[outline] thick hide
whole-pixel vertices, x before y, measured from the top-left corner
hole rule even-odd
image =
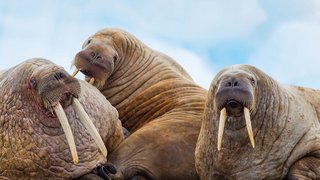
[[[194,163],[194,152],[197,138],[200,128],[205,101],[206,91],[195,84],[185,70],[172,59],[166,55],[151,49],[129,33],[119,29],[103,29],[86,40],[81,51],[76,55],[73,63],[80,71],[86,75],[86,80],[92,82],[118,110],[120,119],[125,127],[132,133],[109,157],[112,163],[118,167],[118,172],[114,178],[125,179],[135,178],[142,179],[197,179]]]
[[[320,169],[320,126],[319,122],[320,108],[320,91],[308,88],[282,85],[258,69],[248,65],[238,65],[226,68],[219,72],[213,80],[209,91],[204,114],[204,118],[197,144],[195,156],[196,158],[196,169],[201,179],[280,179],[284,178],[295,179],[320,179]],[[223,130],[217,129],[220,122],[224,124]],[[221,144],[216,138],[221,135]],[[226,115],[221,116],[223,108]],[[221,119],[226,119],[223,123]]]
[[[104,97],[100,92],[86,82],[77,80],[71,77],[64,69],[44,59],[37,58],[28,60],[6,71],[0,75],[0,179],[65,179],[76,178],[84,174],[88,173],[98,165],[103,164],[107,161],[105,156],[101,150],[102,149],[106,147],[109,152],[116,148],[124,138],[123,136],[121,122],[118,118],[118,114],[116,110]],[[80,114],[75,111],[75,107],[81,109],[90,119],[80,119]],[[89,132],[93,130],[98,129],[97,134],[92,136]],[[97,145],[100,137],[102,141],[101,149]],[[88,128],[82,123],[86,121]],[[75,100],[78,104],[74,105]]]

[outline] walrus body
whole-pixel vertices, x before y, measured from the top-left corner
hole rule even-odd
[[[194,165],[194,152],[197,138],[200,128],[206,93],[204,89],[196,85],[185,71],[173,60],[169,57],[153,50],[125,31],[117,29],[105,29],[98,32],[91,37],[84,43],[83,48],[75,57],[74,64],[78,69],[86,75],[86,80],[95,79],[95,84],[117,110],[124,127],[125,127],[132,133],[109,157],[111,162],[117,166],[119,171],[115,178],[124,179],[138,178],[145,179],[198,179]]]
[[[218,73],[212,82],[208,95],[203,121],[196,149],[196,168],[201,179],[279,179],[283,178],[296,179],[320,179],[320,126],[319,122],[320,108],[320,91],[301,87],[287,86],[281,85],[270,77],[254,67],[246,65],[237,65],[225,69]],[[251,147],[247,131],[250,121],[245,122],[244,109],[249,109],[252,123],[253,134],[254,140],[250,142],[255,148]],[[221,131],[220,127],[223,114],[219,112],[225,111],[227,116],[220,152],[217,140]]]
[[[108,150],[111,151],[124,139],[121,126],[116,109],[107,101],[101,93],[86,82],[82,81],[78,81],[70,76],[60,67],[46,60],[37,58],[26,61],[6,71],[0,75],[0,179],[65,179],[76,178],[91,171],[98,165],[106,162],[106,157],[100,153],[95,143],[86,130],[71,106],[70,101],[74,98],[78,99],[81,104],[92,120],[95,126],[98,128],[103,141],[106,145]],[[66,136],[60,124],[56,114],[50,108],[60,103],[70,124],[73,134],[79,158],[79,162],[74,160],[76,164],[72,162]]]

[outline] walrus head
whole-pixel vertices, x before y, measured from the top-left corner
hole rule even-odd
[[[75,145],[70,127],[63,109],[71,105],[73,106],[75,111],[78,115],[94,139],[104,155],[107,156],[107,151],[100,136],[95,128],[92,124],[88,116],[77,99],[80,93],[80,86],[79,81],[69,75],[65,70],[53,64],[51,65],[45,65],[35,68],[29,79],[29,85],[31,94],[35,94],[36,101],[40,101],[41,105],[54,116],[56,115],[59,120],[68,141],[73,159],[74,163],[77,164],[78,162],[78,158]],[[44,68],[50,68],[53,70],[48,73]],[[53,110],[55,113],[54,115]]]
[[[232,131],[236,131],[247,127],[247,131],[249,136],[250,141],[253,147],[255,147],[250,116],[250,111],[254,111],[256,102],[255,95],[257,79],[253,74],[241,69],[235,69],[231,68],[222,72],[216,80],[214,99],[215,103],[216,111],[220,112],[218,132],[218,136],[217,147],[219,151],[221,149],[222,139],[223,133],[225,128]]]
[[[95,84],[98,89],[102,88],[107,80],[115,69],[115,63],[119,60],[119,56],[116,49],[117,48],[113,42],[114,35],[111,31],[104,30],[100,31],[95,34],[87,39],[84,43],[81,51],[77,53],[73,61],[71,66],[75,66],[76,70],[74,71],[72,76],[74,76],[80,71],[86,76],[86,80],[91,84]]]
[[[89,171],[96,165],[105,161],[107,153],[104,143],[97,130],[82,106],[78,99],[80,95],[80,86],[79,81],[72,77],[62,68],[46,60],[37,58],[29,60],[6,71],[0,77],[0,122],[1,126],[0,131],[0,157],[1,161],[0,168],[0,177],[34,177],[32,178],[56,177],[73,178]],[[95,144],[97,144],[102,154],[98,153]],[[88,134],[84,131],[83,126],[87,130]],[[78,149],[80,153],[79,159],[77,151]],[[74,139],[77,139],[77,147]],[[68,158],[72,155],[72,161]],[[70,123],[73,128],[71,131]]]

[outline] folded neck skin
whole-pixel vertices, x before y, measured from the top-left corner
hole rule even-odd
[[[119,112],[120,118],[124,125],[131,130],[131,128],[138,128],[140,122],[146,122],[152,118],[153,114],[147,113],[152,109],[157,109],[151,106],[159,104],[151,101],[160,101],[155,98],[144,99],[143,103],[148,104],[148,107],[141,108],[134,110],[137,106],[134,102],[138,99],[143,99],[143,93],[148,90],[149,94],[154,93],[153,97],[157,97],[156,95],[163,93],[168,90],[173,90],[168,82],[168,89],[151,88],[161,83],[165,83],[175,79],[177,89],[182,82],[187,86],[191,86],[192,79],[173,59],[163,54],[153,50],[145,45],[135,37],[124,31],[117,29],[106,29],[96,33],[84,43],[83,48],[76,56],[73,63],[78,70],[85,74],[88,82],[94,77],[94,84],[106,97]],[[130,119],[130,124],[126,124],[128,119]],[[136,112],[140,113],[138,116]]]

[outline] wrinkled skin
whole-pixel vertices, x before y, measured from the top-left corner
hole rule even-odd
[[[94,88],[86,82],[82,81],[78,81],[70,76],[60,67],[47,60],[37,58],[28,60],[8,70],[0,75],[0,179],[65,179],[76,178],[89,172],[98,165],[106,162],[106,158],[99,151],[94,141],[80,122],[70,104],[71,98],[77,98],[93,121],[94,125],[98,128],[99,132],[109,151],[112,151],[123,139],[121,123],[118,119],[118,113],[104,97]],[[66,137],[55,114],[50,112],[50,108],[46,108],[46,98],[58,98],[59,98],[70,124],[74,136],[79,158],[79,163],[74,165],[70,153],[69,147],[66,141]]]
[[[130,131],[131,135],[113,152],[109,156],[111,162],[118,168],[118,172],[113,178],[118,179],[198,179],[195,169],[194,160],[194,152],[198,134],[199,133],[206,95],[206,91],[195,84],[187,73],[174,60],[167,56],[148,47],[132,35],[120,29],[103,29],[92,36],[84,43],[83,50],[77,54],[73,63],[81,72],[85,74],[87,82],[94,76],[94,84],[118,110],[120,119],[125,127]]]
[[[201,179],[280,179],[284,178],[293,179],[320,179],[320,126],[319,122],[320,108],[320,91],[301,87],[289,86],[281,85],[270,77],[254,67],[246,65],[237,65],[222,70],[216,76],[212,82],[209,92],[204,113],[204,117],[196,149],[196,169]],[[220,111],[225,106],[228,116],[227,121],[225,125],[221,150],[217,151],[217,140]],[[255,148],[253,148],[249,140],[243,113],[245,107],[249,109],[250,113],[255,144]]]

